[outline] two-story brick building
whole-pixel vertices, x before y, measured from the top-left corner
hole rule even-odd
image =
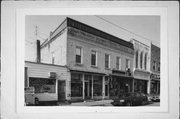
[[[92,27],[69,18],[66,18],[50,36],[41,46],[41,62],[50,64],[66,66],[68,70],[65,75],[69,78],[64,80],[65,96],[63,97],[67,100],[71,100],[98,99],[104,99],[116,95],[120,92],[129,92],[133,91],[133,74],[132,76],[133,67],[134,49],[132,43],[128,42]]]
[[[157,46],[151,43],[151,62],[150,66],[151,76],[151,94],[160,94],[160,48]]]

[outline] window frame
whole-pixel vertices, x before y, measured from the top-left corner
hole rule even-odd
[[[78,64],[83,64],[83,48],[80,46],[76,46],[75,55],[75,63]],[[77,62],[77,58],[76,60],[77,54],[77,48],[81,49],[80,50],[80,62]]]
[[[116,68],[117,70],[121,70],[121,57],[117,56],[116,59]]]
[[[105,69],[110,69],[110,54],[107,54],[106,52],[105,57]],[[108,67],[106,67],[106,56],[108,56]]]
[[[97,51],[93,50],[91,50],[91,66],[96,67],[97,67]],[[95,65],[92,64],[92,57],[94,51],[95,55]]]
[[[130,69],[130,59],[126,58],[126,64],[125,69],[129,69],[128,68]]]

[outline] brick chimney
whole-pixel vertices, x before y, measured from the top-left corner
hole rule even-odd
[[[38,40],[36,41],[37,49],[37,62],[40,63],[41,62],[41,58],[40,47],[40,40]]]

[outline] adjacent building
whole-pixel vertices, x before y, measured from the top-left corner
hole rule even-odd
[[[135,39],[131,39],[132,44],[133,42],[134,48],[134,63],[133,68],[134,84],[134,92],[141,92],[146,94],[148,93],[149,95],[150,91],[150,47],[147,45]]]
[[[155,45],[151,43],[151,62],[150,66],[151,76],[151,94],[160,94],[160,48]]]

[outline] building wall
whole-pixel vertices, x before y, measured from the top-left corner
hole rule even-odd
[[[28,77],[39,78],[49,78],[49,73],[51,72],[55,72],[56,74],[56,95],[53,95],[57,98],[58,87],[57,82],[58,84],[58,80],[65,80],[66,82],[65,86],[66,84],[65,92],[66,96],[65,96],[67,100],[70,100],[71,90],[71,85],[70,81],[71,77],[70,78],[70,73],[67,68],[67,67],[60,66],[49,64],[40,63],[30,62],[26,61],[25,63],[25,67],[27,67],[27,77],[30,78]]]
[[[125,51],[128,51],[126,52],[125,52],[121,50],[118,50],[112,47],[108,47],[103,44],[108,44],[112,43],[105,39],[106,43],[102,42],[102,44],[100,43],[93,42],[93,40],[97,39],[97,37],[87,33],[81,31],[81,34],[80,32],[72,33],[74,34],[68,33],[67,40],[67,63],[69,68],[76,70],[89,71],[103,73],[111,73],[112,68],[113,69],[117,68],[116,67],[116,58],[118,55],[121,59],[121,68],[124,72],[125,70],[125,65],[126,59],[129,59],[130,61],[130,68],[132,72],[133,64],[133,51],[134,50],[125,48],[124,47],[117,44],[114,44],[118,46],[116,47],[124,48]],[[76,47],[77,46],[78,46],[82,47],[83,51],[83,63],[82,65],[78,65],[75,63]],[[91,66],[91,50],[95,50],[97,53],[97,66],[96,68]],[[105,53],[109,54],[110,56],[110,68],[111,70],[106,70],[105,67]],[[74,30],[76,31],[76,29],[73,29]],[[70,29],[72,30],[72,28]],[[84,35],[81,35],[82,34]]]
[[[67,69],[66,67],[51,65],[41,63],[29,62],[25,62],[25,67],[29,68],[27,69],[28,71],[28,77],[43,78],[49,78],[49,72],[56,72],[57,74],[57,79],[62,80],[66,80],[68,76],[67,73]]]
[[[58,65],[62,65],[65,66],[67,62],[66,63],[67,59],[67,56],[66,58],[67,52],[67,44],[66,46],[67,33],[66,29],[62,31],[52,38],[54,39],[50,41],[52,42],[46,44],[46,45],[41,48],[41,61],[42,63],[46,63]],[[54,56],[54,64],[52,60],[52,59]]]
[[[131,40],[132,43],[133,41],[134,47],[134,63],[133,67],[135,71],[137,69],[138,70],[146,71],[150,71],[150,56],[151,58],[150,51],[150,46],[149,45],[151,44],[144,44],[140,42],[135,40]],[[147,68],[145,70],[144,61],[145,54],[147,54],[147,63],[146,64]],[[140,57],[141,53],[143,53],[142,68],[140,66]],[[138,52],[138,67],[136,68],[136,52]]]
[[[151,45],[151,66],[150,64],[151,67],[150,68],[151,72],[158,73],[160,73],[160,71],[158,71],[158,67],[160,67],[160,48],[152,44]],[[153,63],[155,60],[156,65],[156,69],[154,71],[153,67]]]

